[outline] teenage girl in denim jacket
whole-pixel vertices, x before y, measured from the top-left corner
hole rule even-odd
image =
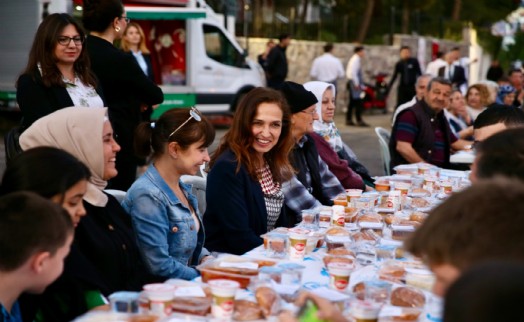
[[[171,110],[163,114],[156,123],[145,122],[139,125],[135,134],[135,151],[145,157],[152,151],[152,163],[147,170],[130,188],[122,205],[131,216],[136,233],[140,250],[151,273],[168,278],[179,278],[189,280],[200,275],[194,267],[206,259],[209,253],[203,246],[205,238],[204,229],[195,196],[191,192],[191,187],[181,182],[180,177],[184,175],[195,175],[203,163],[209,161],[207,147],[213,142],[215,134],[213,126],[194,108]]]

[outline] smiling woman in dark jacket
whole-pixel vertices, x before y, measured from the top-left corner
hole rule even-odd
[[[283,210],[284,197],[281,187],[282,183],[292,177],[293,170],[287,157],[293,145],[290,127],[290,112],[286,102],[279,92],[266,88],[256,88],[249,92],[240,103],[234,117],[232,126],[225,135],[220,146],[212,157],[210,164],[211,170],[208,176],[206,194],[207,205],[204,221],[207,236],[206,247],[213,251],[241,254],[263,243],[260,235],[276,227],[288,225]]]
[[[135,180],[137,167],[139,160],[133,152],[133,142],[134,132],[141,120],[142,107],[146,109],[148,105],[156,105],[163,101],[163,91],[145,75],[134,58],[113,46],[113,41],[121,38],[129,20],[126,16],[122,3],[118,0],[85,0],[84,4],[83,21],[85,27],[90,30],[90,36],[87,37],[86,44],[93,70],[99,80],[105,95],[109,112],[109,118],[117,136],[117,140],[122,149],[116,163],[118,174],[110,183],[111,188],[123,190],[127,190]]]
[[[101,94],[101,88],[97,84],[94,74],[91,72],[89,58],[84,45],[85,34],[82,28],[74,18],[64,13],[56,13],[45,18],[36,32],[26,68],[17,81],[17,101],[23,115],[22,125],[24,129],[30,126],[34,121],[59,109],[72,106],[103,107],[104,103]]]

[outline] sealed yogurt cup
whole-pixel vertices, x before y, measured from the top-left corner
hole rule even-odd
[[[294,229],[290,229],[288,234],[289,242],[288,250],[290,260],[303,260],[306,253],[306,249],[309,231],[304,229],[296,228],[292,228]]]
[[[338,262],[330,263],[327,267],[330,278],[329,287],[332,289],[343,292],[346,290],[349,284],[350,276],[354,269],[354,265],[346,263]]]
[[[149,301],[150,313],[163,317],[167,316],[171,314],[171,305],[173,300],[176,287],[175,285],[169,284],[156,283],[154,284],[149,284],[142,286]]]
[[[223,319],[231,319],[234,311],[234,301],[236,293],[240,286],[239,283],[234,281],[221,279],[214,280],[210,280],[208,283],[211,289],[212,296],[213,298],[212,303],[211,312],[214,318]]]

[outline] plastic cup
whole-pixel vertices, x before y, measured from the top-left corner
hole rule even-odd
[[[158,283],[154,284],[146,284],[143,288],[149,301],[150,313],[156,315],[160,317],[165,317],[171,314],[171,304],[174,298],[174,293],[176,288],[175,285],[167,284],[163,284]]]
[[[447,194],[451,194],[453,190],[453,183],[450,181],[442,181],[440,185],[441,187],[442,193]]]
[[[395,182],[395,190],[400,191],[402,196],[407,196],[408,192],[410,188],[410,184],[403,182]]]
[[[418,168],[418,174],[423,175],[429,174],[429,170],[433,167],[431,165],[427,164],[419,164],[417,168]]]
[[[301,283],[303,272],[305,268],[306,267],[295,263],[286,263],[278,266],[279,268],[283,269],[281,281],[281,284],[286,285],[301,285]]]
[[[306,228],[309,229],[315,230],[319,228],[319,217],[318,213],[319,213],[318,209],[306,209],[308,210],[303,210],[301,211],[302,221],[301,225]]]
[[[332,218],[331,222],[333,226],[335,226],[344,227],[345,223],[345,218],[346,214],[345,213],[345,207],[336,205],[332,207]]]
[[[295,228],[290,230],[288,235],[289,241],[289,260],[303,260],[306,252],[306,248],[308,237],[309,230],[299,229]]]
[[[391,186],[389,181],[376,181],[375,183],[375,187],[376,191],[390,191]]]
[[[139,297],[140,293],[134,292],[121,291],[113,293],[109,297],[111,310],[114,312],[129,313],[138,313],[139,309]]]
[[[283,258],[286,256],[287,246],[287,237],[285,234],[273,233],[268,233],[266,238],[267,240],[266,256],[273,258]]]
[[[375,200],[367,197],[362,197],[360,198],[355,200],[354,203],[355,208],[360,209],[370,210],[371,209],[375,206]]]
[[[356,300],[351,303],[351,314],[355,322],[377,322],[378,320],[381,307],[381,303],[366,300],[362,301],[360,300]]]
[[[342,206],[344,207],[348,206],[348,202],[347,197],[344,196],[342,200],[342,197],[338,197],[334,199],[333,200],[333,204],[336,205]]]
[[[358,189],[347,189],[346,192],[348,204],[350,202],[354,202],[355,200],[360,198],[362,195],[362,190]]]
[[[332,212],[331,208],[326,208],[328,209],[323,209],[320,211],[319,218],[319,227],[322,228],[326,228],[330,226],[331,224]]]
[[[212,302],[211,312],[214,318],[223,319],[231,319],[234,311],[234,301],[236,293],[241,284],[237,282],[229,280],[218,279],[208,281],[209,286],[210,286],[213,299]]]
[[[432,176],[425,176],[424,178],[423,185],[423,189],[433,192],[434,188],[436,184],[437,178]]]
[[[336,262],[334,263],[328,264],[327,269],[328,267],[328,271],[330,278],[329,287],[332,289],[343,292],[348,288],[351,273],[355,267],[353,265],[346,263],[342,263]]]
[[[373,201],[373,205],[376,206],[378,206],[379,197],[380,195],[379,193],[375,191],[370,191],[372,192],[367,192],[363,193],[363,197],[369,198]]]

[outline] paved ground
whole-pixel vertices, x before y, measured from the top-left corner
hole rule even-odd
[[[376,111],[371,114],[365,114],[363,117],[366,123],[370,124],[370,127],[366,128],[346,126],[345,123],[345,114],[337,114],[335,119],[342,138],[345,143],[352,148],[358,157],[362,164],[366,166],[372,175],[384,175],[378,139],[374,130],[375,127],[383,127],[390,131],[391,114],[383,114],[382,111]]]
[[[379,126],[384,127],[389,130],[391,114],[383,114],[380,110],[373,113],[366,113],[364,116],[365,121],[370,124],[370,128],[352,127],[345,125],[345,115],[340,112],[336,116],[336,122],[344,142],[352,148],[361,162],[368,168],[372,175],[383,175],[382,164],[378,140],[374,131],[374,127]],[[3,173],[5,169],[5,153],[3,137],[0,137],[0,173]],[[215,149],[218,142],[226,131],[225,129],[218,129],[215,141],[211,147],[210,152]]]

